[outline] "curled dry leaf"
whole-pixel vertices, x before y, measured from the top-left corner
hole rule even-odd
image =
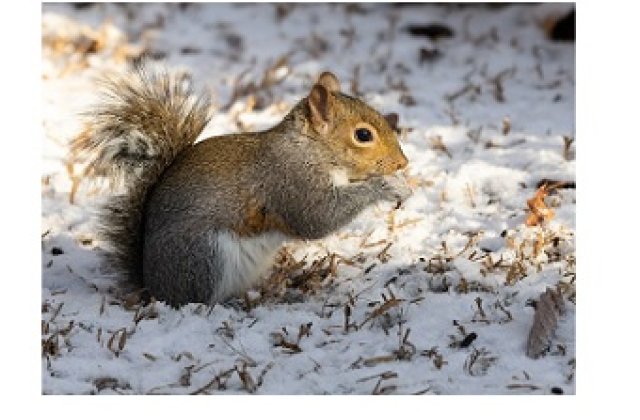
[[[555,290],[548,288],[540,297],[539,301],[536,306],[536,311],[534,317],[533,324],[530,331],[527,343],[527,356],[533,358],[537,358],[545,352],[556,329],[559,315],[563,314],[565,309],[563,298],[559,290]]]
[[[530,227],[539,225],[541,223],[551,220],[554,216],[554,212],[548,207],[544,201],[544,199],[548,194],[551,189],[546,183],[539,188],[531,199],[527,200],[527,204],[529,208],[529,212],[525,224]]]

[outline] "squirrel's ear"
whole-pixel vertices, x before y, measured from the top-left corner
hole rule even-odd
[[[398,122],[399,124],[399,117],[397,113],[391,113],[384,115],[384,117],[390,126],[394,131],[399,131]]]
[[[330,112],[330,103],[331,99],[328,91],[323,85],[317,84],[313,86],[313,87],[307,99],[310,111],[310,120],[316,130],[317,131],[325,135],[328,130],[331,117]]]
[[[340,83],[337,77],[333,73],[325,71],[319,77],[317,84],[324,86],[329,92],[340,92]]]

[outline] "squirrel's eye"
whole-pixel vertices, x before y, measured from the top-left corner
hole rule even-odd
[[[363,142],[368,142],[372,141],[373,137],[371,132],[369,129],[365,128],[360,128],[355,130],[355,137],[358,141]]]

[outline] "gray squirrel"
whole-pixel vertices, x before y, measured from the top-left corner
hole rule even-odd
[[[78,138],[72,145],[72,153],[87,162],[87,174],[122,182],[126,192],[110,197],[99,213],[99,236],[108,246],[110,268],[124,278],[149,290],[152,296],[173,306],[194,302],[213,304],[238,295],[257,283],[273,263],[274,257],[285,240],[322,238],[350,222],[365,208],[379,201],[403,201],[412,193],[403,178],[392,175],[409,164],[389,121],[362,101],[341,92],[338,79],[331,72],[322,73],[308,95],[299,101],[279,124],[265,131],[216,136],[193,144],[210,119],[209,100],[205,95],[194,93],[191,83],[165,71],[156,71],[140,66],[124,74],[105,80],[102,100],[90,114],[90,135]]]

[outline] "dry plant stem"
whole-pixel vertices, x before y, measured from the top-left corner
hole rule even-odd
[[[365,319],[357,328],[360,329],[368,322],[377,317],[385,313],[392,308],[397,306],[405,300],[403,299],[393,298],[388,300],[378,307],[368,316]]]

